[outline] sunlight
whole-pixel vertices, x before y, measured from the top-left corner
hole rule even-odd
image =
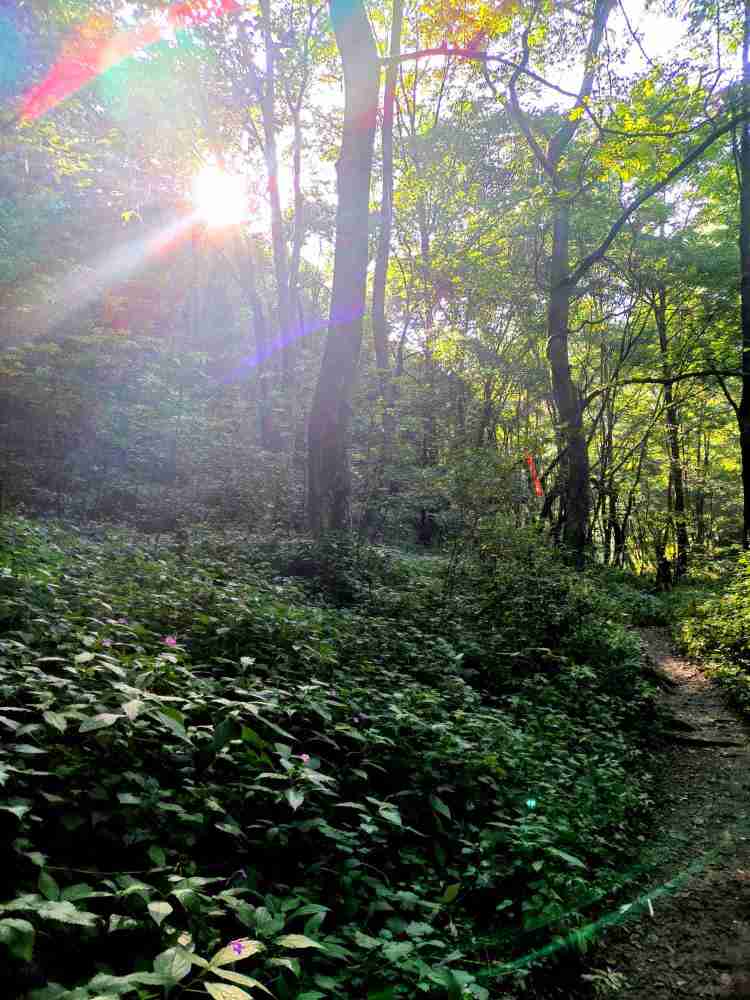
[[[192,180],[192,198],[198,217],[212,228],[240,224],[249,217],[249,200],[246,180],[242,176],[230,173],[215,165],[206,165]]]

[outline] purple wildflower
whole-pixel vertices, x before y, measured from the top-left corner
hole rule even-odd
[[[242,939],[237,939],[231,942],[230,941],[230,946],[235,953],[239,956],[243,955],[244,947]]]
[[[106,647],[110,647],[112,644],[111,640],[107,638],[106,638],[102,640],[102,645]]]

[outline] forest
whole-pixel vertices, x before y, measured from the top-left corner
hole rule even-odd
[[[750,0],[14,0],[0,3],[0,1000],[248,1000],[603,1000],[750,996],[750,729]]]

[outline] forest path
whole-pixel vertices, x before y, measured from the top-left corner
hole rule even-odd
[[[672,744],[655,760],[661,774],[657,784],[659,828],[654,830],[648,884],[650,895],[639,918],[625,921],[607,934],[592,964],[599,969],[608,967],[623,976],[621,989],[603,994],[625,1000],[677,1000],[710,997],[750,997],[750,733],[697,665],[674,655],[667,630],[654,628],[640,630],[646,653],[654,668],[675,683],[661,695],[663,707],[677,719]]]

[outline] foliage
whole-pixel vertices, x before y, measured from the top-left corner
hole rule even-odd
[[[502,523],[485,533],[481,559],[419,559],[333,541],[325,548],[257,545],[243,537],[199,531],[148,548],[126,529],[84,529],[8,518],[3,522],[0,697],[3,864],[14,880],[0,908],[0,940],[9,951],[8,990],[32,987],[29,1000],[99,996],[181,994],[195,965],[213,996],[256,995],[253,978],[282,1000],[318,997],[488,997],[508,975],[506,963],[576,927],[602,894],[614,892],[650,804],[642,732],[654,710],[619,603],[625,583],[607,599],[599,578],[573,574],[531,530],[513,542]],[[331,580],[367,573],[368,585],[353,587],[344,608],[327,584],[312,595],[277,572],[282,557],[326,559]],[[227,941],[254,948],[252,977],[205,955],[229,954]],[[220,992],[221,977],[241,992]]]
[[[692,594],[678,622],[678,638],[688,654],[707,659],[711,665],[711,672],[726,689],[732,700],[745,712],[750,712],[750,557],[744,553],[739,558],[714,566],[708,580],[704,580],[702,590]],[[708,590],[707,583],[712,586],[713,594]]]

